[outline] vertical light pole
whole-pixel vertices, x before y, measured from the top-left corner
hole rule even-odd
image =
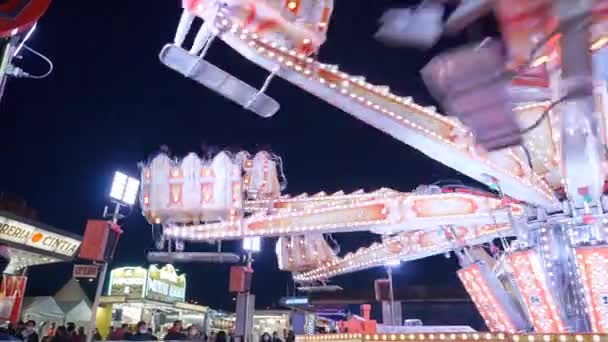
[[[247,253],[247,257],[248,267],[252,267],[252,260],[253,262],[252,255],[254,253],[256,253],[261,251],[261,238],[259,237],[248,237],[243,239],[243,248]]]
[[[117,224],[119,219],[125,217],[120,212],[120,208],[124,206],[129,207],[133,205],[136,200],[140,182],[136,179],[128,176],[120,172],[115,172],[110,194],[114,208],[112,213],[108,213],[108,207],[104,207],[103,218],[110,218],[113,224]],[[93,338],[94,332],[96,325],[96,316],[99,305],[100,299],[105,281],[108,265],[108,261],[106,260],[100,264],[99,278],[93,303],[87,338],[87,342],[91,342]]]
[[[247,289],[247,291],[243,293],[239,293],[237,296],[237,306],[236,310],[237,314],[237,325],[243,327],[242,334],[243,341],[239,337],[239,342],[248,342],[252,341],[252,330],[254,309],[253,309],[255,297],[251,293],[250,289]],[[251,270],[253,259],[252,254],[261,251],[261,237],[249,237],[244,239],[243,240],[243,250],[247,252],[247,267]]]
[[[395,311],[394,304],[395,306],[394,296],[393,279],[392,275],[393,271],[393,267],[397,267],[401,264],[399,259],[394,259],[396,260],[387,261],[389,262],[385,263],[385,267],[387,272],[389,283],[389,295],[390,305],[391,321],[391,325],[394,325],[393,326],[397,325],[395,321]]]

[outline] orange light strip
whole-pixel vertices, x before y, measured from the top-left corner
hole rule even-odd
[[[529,249],[510,254],[507,258],[514,271],[515,279],[518,287],[522,294],[523,299],[526,306],[533,326],[536,332],[547,333],[558,333],[565,332],[565,323],[562,318],[556,303],[557,303],[549,289],[545,274],[537,255],[533,250]]]
[[[608,245],[592,246],[579,247],[575,250],[579,274],[582,281],[585,298],[585,304],[592,326],[593,332],[602,333],[608,332]]]
[[[317,335],[298,335],[295,342],[311,342],[328,341],[337,342],[398,341],[423,342],[455,341],[462,342],[489,341],[504,342],[506,341],[511,342],[604,342],[608,341],[608,334],[579,334],[575,333],[555,334],[513,334],[501,333],[467,332],[466,333],[444,332],[439,331],[430,333],[370,333],[366,334],[356,333],[329,334]]]
[[[508,332],[513,333],[517,330],[514,323],[504,309],[494,294],[491,286],[487,282],[478,264],[474,264],[467,267],[460,269],[457,273],[465,288],[471,297],[484,321],[491,332]]]
[[[316,269],[294,275],[294,280],[299,282],[325,279],[342,274],[382,265],[389,261],[399,259],[403,261],[417,259],[440,253],[454,249],[454,239],[464,244],[477,244],[489,241],[498,236],[509,236],[513,233],[509,224],[498,224],[500,225],[462,226],[455,228],[456,238],[448,237],[451,233],[442,229],[408,231],[397,235],[380,243],[375,243],[368,247],[360,249],[356,252],[347,254],[342,258],[327,263]]]
[[[300,211],[292,214],[276,215],[277,216],[255,218],[247,223],[246,230],[253,234],[265,232],[268,230],[273,230],[290,229],[299,227],[303,230],[310,230],[321,229],[319,227],[367,225],[386,223],[389,211],[386,203],[371,203],[368,205],[356,205],[330,208],[326,209],[317,209]]]

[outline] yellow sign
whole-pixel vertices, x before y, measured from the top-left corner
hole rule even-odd
[[[172,265],[169,264],[159,269],[156,265],[151,265],[148,271],[146,298],[167,302],[185,301],[186,282],[186,278],[184,274],[178,275],[175,269]]]
[[[110,282],[108,294],[110,296],[125,296],[128,298],[144,298],[147,278],[147,270],[142,267],[123,267],[121,268],[117,268],[111,271],[110,276]]]

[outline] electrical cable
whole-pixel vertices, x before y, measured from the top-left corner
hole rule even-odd
[[[34,75],[30,74],[19,67],[10,64],[8,69],[7,74],[14,77],[20,78],[43,79],[47,77],[53,72],[54,66],[51,60],[47,57],[25,44],[24,43],[23,48],[42,59],[48,64],[49,68],[45,74],[39,75]]]
[[[24,43],[23,47],[30,52],[44,60],[49,66],[48,70],[45,74],[41,75],[31,75],[31,74],[27,77],[37,79],[42,79],[48,77],[52,72],[54,68],[54,66],[52,62],[49,58],[25,44]]]

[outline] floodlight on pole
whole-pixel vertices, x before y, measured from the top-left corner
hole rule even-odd
[[[259,237],[248,237],[243,239],[243,250],[244,250],[248,252],[253,252],[253,253],[262,251],[261,250],[261,238]]]
[[[117,224],[119,219],[124,218],[119,209],[123,206],[132,206],[136,200],[140,184],[139,180],[129,176],[116,170],[109,195],[112,199],[115,206],[112,213],[108,212],[108,207],[104,207],[103,217],[110,219],[112,223]],[[89,333],[86,338],[87,342],[92,342],[93,332],[96,325],[96,317],[105,280],[108,266],[108,262],[104,261],[99,265],[100,269],[96,292],[93,303],[89,325]]]
[[[136,179],[128,176],[121,172],[117,171],[115,174],[110,193],[110,197],[115,200],[128,205],[133,205],[136,200],[140,182]]]

